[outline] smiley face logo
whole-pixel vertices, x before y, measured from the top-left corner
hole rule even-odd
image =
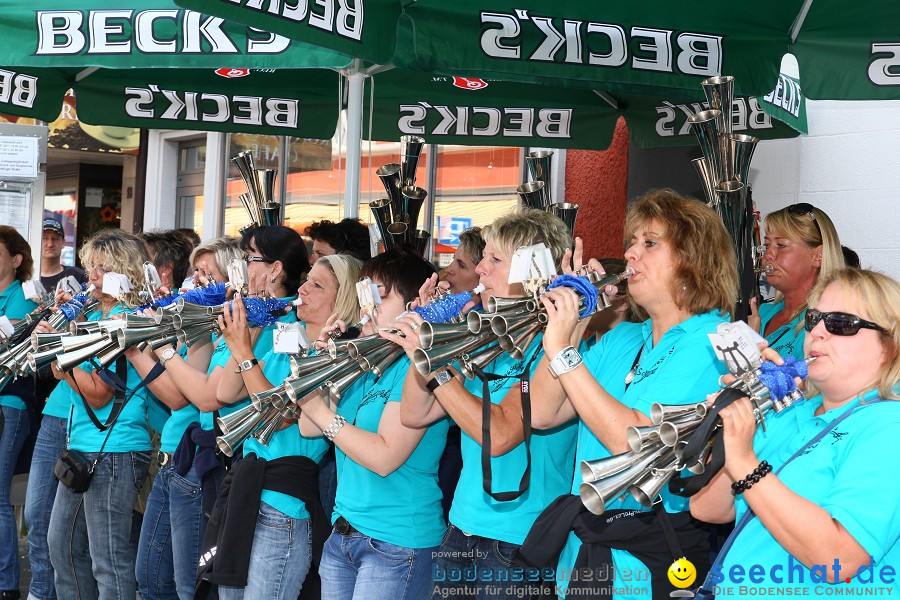
[[[685,558],[682,557],[672,563],[667,572],[670,583],[677,588],[686,588],[690,586],[694,583],[697,574],[695,566]]]

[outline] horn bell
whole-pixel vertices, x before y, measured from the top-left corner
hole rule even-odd
[[[401,154],[400,171],[400,187],[415,185],[415,181],[417,168],[425,142],[424,138],[410,135],[405,135],[400,137],[400,150]]]
[[[427,375],[437,368],[450,363],[460,356],[476,350],[487,344],[496,340],[496,335],[489,330],[464,339],[446,343],[437,348],[426,351],[419,348],[415,349],[413,357],[414,366],[421,375]]]
[[[628,488],[628,492],[633,496],[635,500],[645,507],[652,507],[654,499],[659,495],[664,487],[672,478],[676,472],[675,468],[678,460],[673,454],[669,456],[657,458],[657,464],[645,473]]]
[[[659,403],[653,403],[650,408],[650,416],[651,422],[655,425],[659,425],[666,421],[678,421],[685,417],[692,416],[703,419],[707,412],[707,404],[701,403],[682,405],[666,405]]]
[[[544,196],[544,190],[545,184],[541,181],[530,181],[522,184],[517,187],[517,193],[525,209],[532,209],[543,210]]]
[[[580,207],[578,204],[564,202],[562,203],[556,203],[551,205],[551,212],[566,224],[566,226],[570,233],[574,236],[577,215]]]
[[[595,515],[602,515],[605,510],[606,504],[625,494],[634,481],[638,479],[656,460],[655,455],[650,455],[629,468],[608,477],[594,481],[580,483],[579,495],[585,507]]]
[[[542,209],[546,210],[553,202],[551,194],[551,170],[553,151],[542,150],[540,151],[533,151],[526,154],[525,158],[528,169],[531,175],[531,180],[538,181],[544,183],[543,192],[543,204]]]
[[[630,468],[643,461],[648,457],[657,455],[664,447],[662,443],[656,442],[646,446],[642,451],[638,452],[629,451],[599,459],[581,461],[580,469],[582,480],[586,482],[599,480],[617,474]]]

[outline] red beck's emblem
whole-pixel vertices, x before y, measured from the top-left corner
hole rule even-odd
[[[215,73],[220,76],[227,78],[234,78],[243,77],[249,75],[250,70],[246,68],[220,68],[215,70]]]
[[[463,77],[455,76],[453,78],[453,85],[460,88],[470,90],[479,90],[488,86],[487,82],[480,78]]]

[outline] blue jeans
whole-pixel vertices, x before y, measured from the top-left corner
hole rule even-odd
[[[56,595],[53,579],[53,573],[47,540],[49,521],[57,491],[58,481],[53,473],[55,464],[65,446],[67,419],[44,415],[37,435],[29,474],[24,515],[28,530],[29,558],[32,573],[29,594],[39,600],[55,600]]]
[[[247,585],[243,588],[218,586],[219,600],[296,600],[310,567],[312,547],[310,519],[295,519],[263,502],[260,507],[253,538]]]
[[[498,540],[465,534],[455,526],[448,524],[448,530],[435,558],[432,572],[434,583],[434,598],[473,598],[479,600],[521,600],[537,596],[541,584],[537,570],[526,570],[513,564],[512,555],[519,546]],[[543,582],[543,586],[553,595],[555,591],[555,581]]]
[[[11,483],[19,453],[29,433],[30,425],[28,411],[2,406],[3,423],[0,435],[0,590],[18,590],[19,583],[18,537],[13,509],[10,499]]]
[[[416,600],[430,598],[433,585],[431,577],[431,557],[436,547],[417,549],[399,546],[377,540],[358,532],[342,535],[333,530],[324,547],[319,571],[322,587],[322,600]]]
[[[159,470],[147,501],[137,554],[136,574],[139,591],[143,600],[192,600],[204,526],[201,502],[202,496],[201,483],[193,467],[184,478],[178,474],[173,466],[165,466]]]
[[[136,595],[135,562],[131,540],[133,504],[147,474],[149,463],[149,451],[108,453],[97,464],[89,489],[83,494],[75,493],[63,485],[59,485],[51,516],[48,537],[51,559],[55,573],[55,584],[58,597],[62,600],[86,600],[96,598],[100,600],[131,599]],[[97,453],[85,453],[86,458],[95,460]]]

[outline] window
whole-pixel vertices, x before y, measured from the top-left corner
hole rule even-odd
[[[205,138],[194,140],[186,141],[179,143],[178,181],[176,192],[176,203],[175,228],[193,228],[202,238],[203,234],[203,216],[204,194],[203,189],[204,171],[206,164],[206,149]]]

